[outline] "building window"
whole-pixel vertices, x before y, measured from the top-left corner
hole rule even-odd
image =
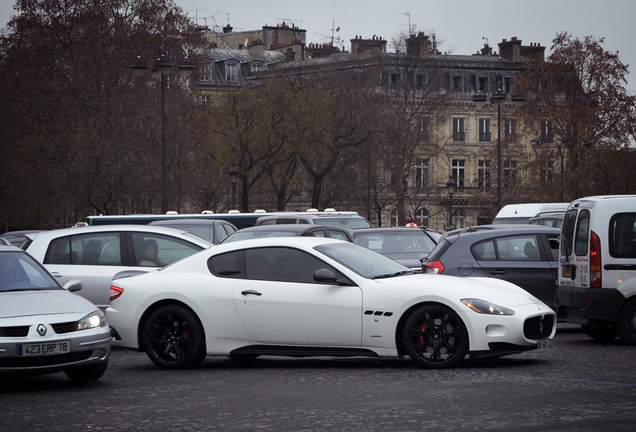
[[[250,66],[250,72],[252,73],[256,73],[261,72],[264,68],[262,63],[251,63]]]
[[[542,142],[547,142],[552,141],[552,125],[551,121],[547,120],[543,120],[541,124],[541,138]]]
[[[476,78],[475,85],[475,89],[478,93],[480,91],[486,93],[490,91],[489,80],[487,76],[477,76]]]
[[[465,142],[465,118],[461,117],[454,117],[453,120],[453,142]]]
[[[485,118],[479,118],[479,142],[492,142],[491,119]]]
[[[391,73],[389,76],[389,84],[390,88],[395,88],[399,86],[400,84],[400,74],[398,73]]]
[[[508,141],[516,141],[517,137],[517,120],[515,119],[511,119],[506,121],[504,125],[504,129],[505,139]]]
[[[429,181],[429,159],[420,159],[418,165],[416,165],[416,179],[415,183],[416,187],[421,188],[427,186]]]
[[[202,80],[203,81],[205,82],[212,81],[213,77],[212,76],[213,65],[209,62],[205,62],[203,69]]]
[[[491,160],[478,160],[478,187],[480,192],[486,192],[490,189],[491,185]]]
[[[462,228],[465,226],[465,210],[461,208],[455,208],[457,209],[453,209],[453,214],[452,218],[453,224],[457,229]]]
[[[511,93],[512,91],[514,82],[512,77],[504,77],[502,81],[502,91],[507,94]]]
[[[427,82],[426,75],[422,74],[416,74],[415,77],[415,85],[416,89],[421,89],[425,86]]]
[[[516,183],[517,175],[517,161],[513,160],[508,160],[504,162],[504,170],[503,174],[504,176],[505,186],[511,186]]]
[[[417,137],[418,139],[427,141],[429,138],[429,118],[427,117],[418,117],[417,120]]]
[[[540,178],[542,184],[546,185],[550,185],[554,180],[555,176],[554,169],[554,161],[546,161],[544,165],[541,167]]]
[[[238,80],[238,71],[237,64],[233,62],[228,62],[230,63],[226,63],[225,68],[226,68],[225,79],[226,82],[237,82]]]
[[[461,91],[465,90],[464,89],[464,81],[463,76],[459,75],[451,75],[450,78],[450,90]]]
[[[429,213],[426,209],[422,208],[419,208],[415,213],[415,215],[416,221],[419,226],[428,227],[429,225]]]
[[[465,180],[466,160],[452,159],[452,172],[451,174],[457,184],[457,189],[462,191],[465,185]]]

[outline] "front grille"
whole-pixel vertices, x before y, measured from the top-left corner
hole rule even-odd
[[[551,335],[554,324],[554,315],[549,315],[541,316],[537,316],[527,319],[524,323],[524,336],[528,339],[535,340],[546,339]]]
[[[30,326],[26,325],[27,326],[16,326],[4,327],[0,327],[0,337],[26,337],[28,334]]]
[[[61,334],[73,332],[77,330],[77,323],[78,322],[75,321],[71,322],[59,323],[51,324],[51,326],[57,334]]]
[[[88,350],[86,351],[82,351],[52,356],[22,357],[0,358],[0,368],[23,367],[31,367],[52,366],[76,362],[87,360],[92,355],[92,350]]]

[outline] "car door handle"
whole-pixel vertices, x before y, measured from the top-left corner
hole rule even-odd
[[[62,277],[61,276],[61,274],[57,272],[51,272],[50,274],[55,277],[58,278]]]
[[[263,294],[259,292],[254,290],[245,290],[247,291],[242,291],[241,294],[246,296],[249,295],[253,295],[260,296]]]
[[[508,274],[508,272],[504,270],[497,269],[497,270],[490,271],[489,274],[494,275],[504,275]]]

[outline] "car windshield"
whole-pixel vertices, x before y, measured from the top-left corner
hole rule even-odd
[[[410,269],[384,256],[357,245],[350,243],[343,242],[336,244],[328,244],[317,246],[314,249],[320,252],[358,274],[366,278],[379,278],[396,276],[413,273]]]
[[[8,252],[0,252],[0,292],[42,290],[63,289],[53,278],[50,274],[39,265],[31,256],[23,252],[6,251]]]

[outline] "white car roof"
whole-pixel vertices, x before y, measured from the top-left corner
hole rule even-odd
[[[189,233],[184,230],[159,226],[155,226],[132,224],[124,225],[114,224],[112,225],[107,225],[80,227],[65,228],[26,234],[26,236],[33,240],[37,239],[46,241],[52,239],[69,235],[88,234],[92,233],[117,231],[120,232],[141,232],[170,235],[170,236],[185,237],[190,241],[198,244],[203,247],[209,247],[213,244],[204,239]]]

